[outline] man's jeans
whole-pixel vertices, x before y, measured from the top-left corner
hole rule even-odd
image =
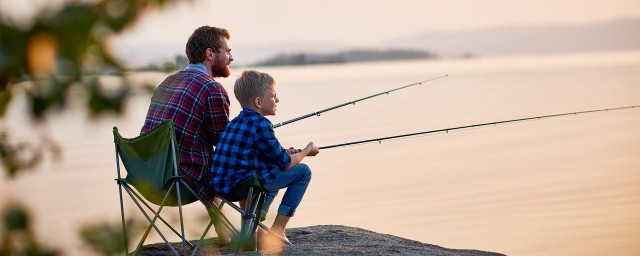
[[[278,170],[276,173],[276,178],[268,183],[263,183],[262,185],[266,192],[265,202],[262,210],[265,214],[277,194],[279,189],[287,188],[277,212],[286,216],[293,216],[304,195],[311,178],[311,170],[306,164],[301,163],[288,170]]]

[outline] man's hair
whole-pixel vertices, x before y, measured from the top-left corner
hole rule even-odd
[[[252,103],[255,98],[263,96],[271,87],[274,83],[274,78],[268,74],[252,70],[248,70],[243,72],[241,76],[236,80],[234,87],[234,93],[236,98],[240,103],[244,107],[249,107]]]
[[[224,37],[228,40],[230,39],[230,35],[227,29],[207,26],[203,26],[196,29],[189,38],[186,47],[186,54],[189,60],[189,63],[193,64],[202,63],[205,59],[206,48],[212,48],[215,52],[219,52],[221,47],[222,47],[223,41],[222,37]]]

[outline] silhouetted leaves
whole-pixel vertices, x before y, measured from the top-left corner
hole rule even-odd
[[[32,116],[36,120],[43,120],[50,111],[64,109],[67,105],[68,94],[71,88],[80,88],[80,95],[87,95],[86,106],[90,116],[98,116],[107,113],[121,113],[126,100],[130,94],[130,85],[123,76],[124,70],[120,62],[111,52],[107,43],[110,37],[128,28],[145,12],[177,0],[98,0],[67,3],[55,13],[41,12],[25,25],[19,26],[6,19],[0,19],[0,119],[4,119],[9,103],[19,94],[26,95]],[[29,215],[22,206],[10,206],[2,215],[0,230],[0,254],[9,256],[36,255],[40,256],[57,255],[56,252],[38,245],[31,229]],[[60,155],[59,148],[45,135],[37,143],[11,140],[5,120],[0,120],[0,166],[9,178],[14,178],[22,171],[33,167],[40,162],[44,153],[50,153],[55,157]],[[123,236],[115,227],[106,224],[84,228],[81,232],[83,237],[94,249],[107,255],[120,254],[124,251]],[[106,73],[120,77],[119,84],[105,89],[98,77]]]
[[[127,234],[127,238],[125,236],[121,222],[113,223],[107,223],[89,224],[82,227],[80,231],[80,235],[83,241],[93,250],[103,255],[122,255],[127,252],[125,241],[126,238],[130,242],[132,237],[136,237],[144,227],[143,226],[144,223],[136,220],[126,222]]]
[[[16,94],[23,93],[27,96],[32,116],[37,120],[44,118],[50,110],[65,109],[69,89],[76,86],[85,91],[88,98],[86,102],[88,113],[93,116],[98,116],[104,113],[121,113],[126,100],[130,94],[130,86],[122,75],[125,71],[118,59],[113,56],[107,43],[110,37],[130,26],[146,11],[176,1],[164,0],[101,0],[88,3],[82,2],[69,3],[54,13],[42,12],[35,16],[31,26],[18,26],[7,20],[0,20],[0,118],[4,117],[7,107]],[[8,143],[9,136],[5,133],[0,142],[0,154],[3,168],[12,176],[21,169],[29,167],[15,158],[16,144]],[[105,72],[121,77],[116,90],[104,90],[97,77]],[[4,130],[5,123],[1,122],[0,130]]]
[[[2,221],[0,225],[0,255],[15,256],[52,256],[59,254],[55,251],[38,244],[30,224],[31,223],[29,215],[25,208],[19,205],[9,205],[2,213],[0,221]]]

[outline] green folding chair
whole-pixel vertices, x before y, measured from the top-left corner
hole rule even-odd
[[[173,124],[171,120],[166,120],[150,131],[143,135],[131,139],[123,138],[119,133],[117,127],[113,128],[116,155],[117,177],[116,181],[119,188],[120,203],[122,223],[126,248],[128,248],[128,239],[124,211],[122,189],[126,192],[146,218],[149,224],[132,255],[137,255],[153,227],[175,256],[180,255],[157,226],[155,221],[160,220],[182,241],[182,255],[187,255],[190,250],[192,255],[196,255],[206,235],[213,224],[214,219],[218,218],[225,227],[230,230],[237,240],[238,251],[250,250],[255,248],[254,234],[258,226],[267,231],[272,232],[260,221],[264,219],[264,214],[260,211],[265,193],[256,174],[234,187],[232,194],[222,199],[222,203],[218,206],[210,202],[205,202],[195,191],[190,181],[183,176],[179,175],[178,168],[180,157],[176,152],[175,135]],[[188,241],[184,233],[184,224],[182,212],[182,206],[192,203],[200,200],[211,219],[196,245]],[[178,207],[180,223],[180,232],[170,225],[160,214],[165,206]],[[226,203],[241,214],[242,218],[240,231],[234,228],[228,219],[222,214],[221,209]],[[244,210],[231,202],[247,199]],[[127,176],[122,178],[120,168],[121,161],[127,172]],[[149,203],[159,206],[157,210],[153,210]],[[281,238],[287,244],[289,242]],[[151,217],[147,210],[151,212]]]

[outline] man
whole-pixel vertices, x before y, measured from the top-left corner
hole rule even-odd
[[[214,202],[214,195],[208,185],[211,162],[211,158],[214,152],[214,147],[218,141],[221,133],[229,121],[229,98],[225,89],[213,78],[220,77],[228,77],[230,73],[229,66],[233,59],[229,45],[230,34],[226,29],[204,26],[195,30],[188,40],[186,47],[186,54],[190,63],[185,69],[167,77],[157,88],[154,92],[141,134],[145,133],[154,128],[164,120],[172,120],[175,127],[176,138],[181,158],[179,172],[193,183],[197,192],[207,202]],[[219,222],[214,221],[220,244],[230,243],[230,236]],[[219,199],[215,199],[216,204],[220,203]]]

